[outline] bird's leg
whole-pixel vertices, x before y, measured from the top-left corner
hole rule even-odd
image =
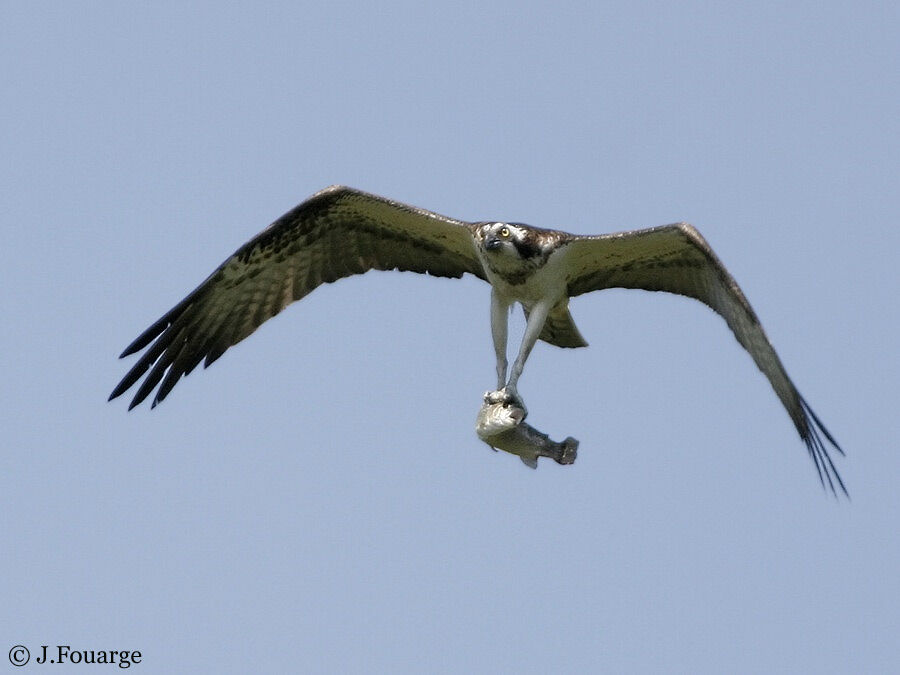
[[[494,348],[496,357],[497,389],[502,389],[506,382],[507,368],[507,354],[508,324],[510,303],[501,297],[496,291],[492,289],[491,300],[491,325]]]
[[[496,358],[497,390],[492,392],[487,392],[484,398],[486,403],[495,403],[503,401],[502,392],[506,380],[508,362],[507,357],[508,323],[509,316],[510,302],[500,296],[496,290],[492,289],[491,298],[491,329]]]
[[[509,379],[504,389],[507,398],[518,405],[524,410],[525,406],[517,391],[517,382],[523,371],[525,363],[542,331],[549,312],[553,304],[549,302],[539,302],[531,308],[519,352],[513,365]]]

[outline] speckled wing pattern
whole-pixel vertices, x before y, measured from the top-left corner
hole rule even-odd
[[[568,292],[570,297],[596,290],[611,288],[625,288],[674,293],[699,300],[723,317],[739,342],[750,354],[759,368],[766,376],[785,407],[807,448],[824,486],[826,482],[833,492],[838,486],[846,495],[846,489],[829,455],[826,439],[841,455],[842,450],[794,386],[750,305],[738,285],[697,230],[688,224],[680,223],[659,227],[598,236],[574,236],[567,242]]]
[[[190,373],[202,360],[206,368],[231,347],[248,336],[266,321],[322,284],[372,270],[401,270],[457,278],[468,272],[484,280],[469,224],[353,189],[335,186],[325,189],[291,210],[241,247],[192,292],[133,341],[122,353],[122,357],[147,349],[110,395],[110,400],[125,392],[144,377],[128,409],[140,404],[159,384],[152,406],[163,400],[182,376]]]

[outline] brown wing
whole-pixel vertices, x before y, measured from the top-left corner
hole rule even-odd
[[[130,388],[149,370],[128,408],[138,405],[160,384],[152,406],[163,400],[182,375],[188,374],[205,358],[204,368],[220,357],[228,348],[250,335],[258,326],[322,284],[371,270],[400,270],[457,278],[467,272],[484,279],[469,224],[345,187],[335,185],[320,192],[284,215],[240,248],[191,293],[146,330],[123,351],[122,358],[150,346],[110,395],[110,401]]]
[[[699,300],[723,317],[739,342],[750,354],[759,368],[766,376],[791,417],[813,460],[823,484],[827,481],[833,492],[837,483],[846,495],[846,489],[833,464],[822,436],[842,454],[842,450],[799,393],[787,374],[753,310],[738,285],[697,230],[688,224],[681,223],[654,228],[592,237],[576,237],[567,244],[568,290],[570,297],[596,290],[616,287],[675,293]]]

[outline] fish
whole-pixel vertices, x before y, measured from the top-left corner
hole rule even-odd
[[[480,439],[496,451],[501,450],[518,456],[525,465],[533,469],[537,468],[539,457],[547,457],[562,465],[573,464],[576,458],[579,441],[570,436],[559,442],[551,440],[548,435],[525,423],[526,410],[511,402],[496,401],[486,396],[476,420],[476,433]]]

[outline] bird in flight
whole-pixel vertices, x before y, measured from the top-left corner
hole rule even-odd
[[[141,380],[128,409],[137,406],[156,389],[151,407],[164,400],[176,383],[203,361],[206,367],[280,311],[324,283],[373,270],[401,270],[459,279],[467,272],[491,284],[491,328],[496,358],[497,390],[486,395],[486,400],[524,406],[517,387],[526,361],[538,339],[560,347],[574,348],[587,346],[568,309],[569,298],[601,289],[625,288],[674,293],[699,300],[720,315],[772,385],[805,444],[824,487],[847,492],[828,451],[829,444],[841,454],[841,448],[796,389],[741,289],[697,230],[686,223],[588,237],[511,222],[465,222],[343,186],[332,186],[308,198],[243,245],[185,298],[137,337],[121,354],[121,358],[146,349],[108,398],[116,398]],[[527,318],[523,339],[511,368],[507,360],[508,315],[514,302],[522,305]]]

